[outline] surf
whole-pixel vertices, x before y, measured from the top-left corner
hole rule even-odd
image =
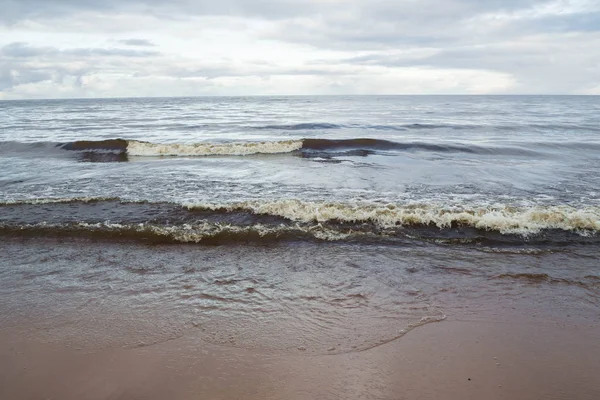
[[[478,155],[500,155],[531,156],[537,154],[536,151],[515,146],[483,146],[470,144],[446,142],[432,143],[414,141],[400,142],[381,139],[365,138],[332,139],[324,138],[304,138],[291,140],[275,141],[261,141],[174,143],[156,143],[136,140],[114,139],[95,141],[79,141],[57,144],[56,146],[63,150],[85,153],[110,153],[141,157],[196,157],[219,156],[244,156],[256,154],[277,154],[296,153],[308,158],[312,157],[346,155],[368,155],[378,152],[422,152],[445,153],[464,153]]]

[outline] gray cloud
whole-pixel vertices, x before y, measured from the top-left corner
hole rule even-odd
[[[586,89],[600,85],[600,53],[589,50],[600,47],[600,33],[590,36],[573,35],[565,37],[555,34],[530,36],[517,41],[511,41],[488,44],[435,49],[429,52],[408,54],[376,53],[344,59],[339,62],[354,65],[379,66],[391,68],[416,67],[493,70],[507,72],[517,77],[520,87],[516,92],[552,93],[585,92]]]
[[[600,32],[600,11],[596,12],[588,12],[576,13],[568,15],[554,15],[542,17],[531,20],[522,20],[512,24],[513,28],[517,29],[521,32],[533,33],[542,32],[560,33],[573,32]]]
[[[0,16],[3,20],[13,22],[25,19],[39,19],[57,17],[83,12],[122,12],[145,13],[164,17],[199,16],[248,16],[269,19],[286,19],[307,16],[342,16],[357,16],[366,21],[374,20],[401,23],[408,20],[437,19],[456,20],[456,18],[485,12],[517,10],[548,2],[544,0],[448,0],[442,2],[434,0],[413,1],[379,0],[364,1],[360,0],[331,1],[313,0],[194,0],[173,0],[166,2],[158,0],[2,0],[3,12]]]
[[[278,76],[338,75],[322,67],[305,69],[301,68],[280,67],[274,64],[258,61],[241,65],[234,65],[226,60],[216,61],[192,61],[185,59],[167,57],[158,52],[153,52],[125,49],[78,48],[62,50],[51,46],[34,46],[21,42],[16,42],[0,47],[0,91],[10,91],[19,86],[43,82],[58,83],[71,82],[81,88],[86,78],[109,74],[119,75],[132,81],[148,79],[212,80],[222,78],[257,77],[263,79]],[[154,57],[152,63],[147,62],[146,57]]]
[[[4,57],[15,58],[53,57],[59,56],[82,57],[150,57],[159,55],[160,53],[155,51],[113,48],[75,48],[62,50],[51,46],[39,47],[31,46],[26,43],[20,42],[15,42],[0,48],[0,55]]]
[[[72,77],[74,81],[80,81],[81,77],[87,72],[85,69],[71,69],[58,66],[39,66],[27,64],[11,64],[1,60],[0,65],[0,91],[9,91],[15,86],[31,84],[42,82],[51,82],[60,83],[64,82],[67,77]]]
[[[343,13],[326,13],[314,18],[299,18],[281,21],[278,29],[268,32],[265,37],[278,38],[296,43],[306,43],[319,48],[362,50],[411,47],[447,46],[494,42],[524,35],[555,32],[600,31],[600,3],[590,1],[577,7],[567,7],[570,2],[550,1],[493,1],[451,0],[442,2],[435,0],[396,2],[374,0],[362,3],[364,7],[352,2],[354,6],[346,7]]]
[[[100,72],[119,72],[126,71],[137,64],[135,60],[140,60],[142,66],[145,58],[159,56],[159,52],[128,49],[111,48],[107,49],[99,48],[75,48],[62,50],[51,46],[32,46],[22,42],[16,42],[0,47],[0,91],[9,91],[16,86],[44,82],[62,83],[69,81],[78,86],[82,86],[82,80],[84,76]]]
[[[119,42],[125,45],[131,46],[148,47],[155,47],[156,45],[150,41],[149,40],[141,39],[122,39],[124,40],[119,40]]]
[[[30,47],[27,43],[21,42],[16,42],[6,45],[0,49],[0,53],[3,57],[20,58],[29,58],[34,57],[45,56],[55,54],[59,52],[58,49],[51,47]]]
[[[114,48],[105,49],[103,48],[79,48],[75,49],[62,50],[62,53],[67,55],[79,57],[151,57],[159,55],[160,53],[156,51],[138,50]]]
[[[54,18],[81,12],[121,12],[144,13],[152,15],[159,15],[165,18],[188,16],[219,16],[226,15],[249,16],[257,16],[265,18],[283,18],[301,14],[308,15],[323,7],[318,0],[256,0],[252,1],[242,0],[199,0],[195,1],[181,0],[173,0],[166,2],[159,0],[107,0],[103,1],[87,0],[3,0],[4,13],[0,14],[0,19],[11,24],[24,19],[33,19]]]
[[[206,16],[244,17],[275,21],[278,25],[261,33],[263,38],[310,45],[319,48],[362,50],[403,46],[444,46],[455,43],[483,42],[537,32],[600,30],[600,5],[595,1],[537,0],[413,0],[252,0],[195,0],[174,0],[167,2],[160,0],[105,0],[100,2],[93,0],[0,0],[4,2],[3,11],[0,15],[0,21],[15,23],[27,19],[39,21],[56,18],[64,18],[79,13],[92,12],[103,15],[122,13],[126,15],[151,17],[160,20],[178,20]],[[149,42],[138,39],[124,39],[123,44],[148,47]],[[124,31],[137,29],[134,23],[119,27]],[[86,29],[104,31],[104,26],[87,26]]]
[[[17,70],[10,68],[8,64],[0,63],[0,91],[9,89],[23,82],[26,83],[32,83],[44,81],[52,79],[52,74],[48,71],[36,69],[21,69]]]
[[[373,77],[380,73],[393,77],[407,70],[419,69],[433,76],[435,71],[465,71],[464,77],[476,72],[513,78],[511,91],[521,93],[580,93],[600,86],[600,3],[596,0],[222,0],[173,0],[168,2],[154,0],[0,0],[0,29],[45,32],[61,35],[78,35],[85,26],[85,33],[101,37],[94,47],[70,47],[43,40],[6,43],[0,49],[0,93],[21,85],[39,82],[68,82],[85,86],[86,77],[118,76],[124,86],[134,86],[136,80],[210,80],[251,77],[267,79],[285,76],[329,78],[329,86],[338,88],[360,76]],[[249,41],[285,44],[303,53],[296,63],[284,61],[262,49],[255,63],[238,57],[235,46],[242,30]],[[220,32],[209,37],[217,44],[221,33],[232,33],[223,55],[213,48],[208,56],[196,48],[195,43],[202,44],[204,31]],[[118,43],[117,47],[96,47],[98,43]],[[166,47],[156,46],[149,38]],[[173,48],[163,43],[179,44]],[[322,57],[322,53],[338,55]]]

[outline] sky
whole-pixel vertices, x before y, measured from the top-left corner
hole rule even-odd
[[[0,99],[230,95],[443,94],[600,94],[600,0],[204,0],[0,0]]]

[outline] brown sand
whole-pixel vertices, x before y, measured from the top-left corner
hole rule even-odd
[[[274,354],[214,345],[189,336],[150,346],[131,349],[115,348],[96,351],[79,350],[39,343],[2,330],[0,338],[0,399],[157,399],[457,399],[600,399],[600,332],[598,320],[565,317],[560,320],[539,316],[510,315],[494,321],[476,316],[469,320],[451,319],[417,328],[402,338],[364,352],[322,356]]]
[[[389,250],[381,258],[346,248],[285,246],[264,251],[258,247],[152,247],[98,244],[75,245],[52,242],[4,243],[5,264],[0,270],[0,400],[41,399],[67,400],[108,399],[188,400],[197,399],[441,399],[446,400],[543,399],[600,399],[600,299],[594,254],[555,253],[506,255],[436,247],[402,253],[403,249]],[[440,309],[447,319],[419,326],[393,341],[371,317],[385,305],[391,312],[377,315],[399,329],[404,327],[402,310],[417,306],[416,317]],[[188,302],[191,293],[219,298],[219,309],[201,308],[205,303]],[[384,339],[365,350],[350,344],[366,333]],[[352,323],[323,325],[341,315]],[[271,313],[273,304],[285,308],[286,313]],[[302,300],[307,296],[322,296],[325,301]],[[348,309],[335,301],[350,298]],[[279,345],[278,341],[296,344],[292,349]],[[272,295],[268,303],[258,292]],[[345,261],[361,262],[360,269]],[[523,274],[499,275],[512,270]],[[331,342],[339,345],[330,353]]]

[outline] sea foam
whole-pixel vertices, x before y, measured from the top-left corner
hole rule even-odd
[[[266,154],[289,153],[301,149],[303,144],[302,140],[291,140],[287,141],[257,142],[208,143],[178,144],[160,144],[136,141],[128,141],[127,153],[132,156],[201,156],[224,155],[236,155],[234,156],[257,154]]]

